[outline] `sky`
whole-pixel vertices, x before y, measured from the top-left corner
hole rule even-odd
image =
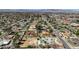
[[[0,0],[0,8],[3,9],[79,9],[79,0]]]

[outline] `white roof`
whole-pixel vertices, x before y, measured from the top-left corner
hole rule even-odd
[[[79,24],[75,23],[71,23],[72,26],[79,26]]]
[[[0,45],[7,44],[8,44],[10,40],[4,39],[0,39]]]

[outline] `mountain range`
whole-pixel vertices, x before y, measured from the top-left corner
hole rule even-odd
[[[0,12],[51,12],[54,13],[52,12],[56,13],[54,12],[59,13],[79,13],[79,9],[0,9]]]

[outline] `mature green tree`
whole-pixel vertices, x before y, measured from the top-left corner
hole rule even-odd
[[[2,35],[1,31],[0,34],[1,35]]]
[[[75,20],[78,22],[79,24],[79,20]]]
[[[77,30],[75,34],[79,36],[79,30]]]
[[[28,48],[32,48],[34,47],[30,45],[28,46],[26,47]]]
[[[36,28],[38,32],[41,32],[42,28],[42,26],[40,25],[36,25]]]

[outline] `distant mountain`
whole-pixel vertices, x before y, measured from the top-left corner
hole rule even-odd
[[[0,9],[0,12],[53,12],[56,13],[54,12],[59,13],[79,13],[79,9]]]

